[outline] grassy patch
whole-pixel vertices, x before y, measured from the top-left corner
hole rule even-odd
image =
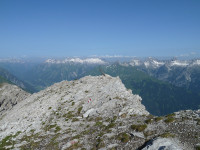
[[[114,127],[116,124],[113,122],[112,122],[106,126],[106,130],[107,130]]]
[[[112,99],[122,100],[119,96],[117,96]]]
[[[61,107],[58,107],[58,111],[62,110],[61,109]]]
[[[93,120],[98,121],[102,120],[102,117],[97,117]]]
[[[72,147],[71,145],[67,150],[72,150],[80,148],[82,145],[81,146],[78,142],[73,144],[72,143]]]
[[[153,122],[153,119],[148,119],[144,121],[146,122],[144,123],[147,123],[148,124]]]
[[[56,128],[57,126],[57,124],[53,124],[49,125],[46,125],[44,128],[45,133],[46,132],[52,129],[52,128]]]
[[[72,121],[73,122],[79,121],[79,119],[77,118],[73,118]]]
[[[15,144],[15,141],[12,139],[15,138],[22,132],[20,131],[19,131],[14,135],[9,135],[4,138],[0,141],[0,150],[2,150],[7,149],[4,147],[11,146],[11,149],[13,149]]]
[[[197,125],[200,125],[200,119],[195,119],[196,122],[197,120]]]
[[[73,135],[72,140],[77,139],[78,139],[83,136],[80,134],[74,136]]]
[[[96,126],[102,126],[104,124],[102,122],[98,121],[97,121],[95,125]]]
[[[157,122],[163,119],[162,117],[156,117],[155,120]]]
[[[195,148],[196,150],[200,150],[200,145],[196,145]]]
[[[81,114],[80,113],[83,107],[82,106],[78,108],[77,114]]]
[[[90,130],[86,130],[82,132],[81,133],[81,134],[86,135],[90,133]]]
[[[112,120],[115,121],[117,120],[117,116],[114,116]]]
[[[30,132],[34,133],[35,131],[35,129],[31,129]]]
[[[102,132],[101,132],[97,135],[100,137],[101,137],[106,133]]]
[[[3,149],[1,150],[5,149],[6,146],[12,146],[13,148],[14,142],[13,144],[12,137],[14,136],[10,135],[8,136],[7,136],[0,141],[0,149]]]
[[[171,117],[175,116],[175,113],[171,113],[171,114],[166,115],[166,117]]]
[[[97,142],[96,147],[98,149],[103,148],[101,147],[105,147],[105,144],[101,138],[98,138],[96,142]]]
[[[162,133],[164,134],[160,135],[160,137],[165,138],[175,137],[175,135],[168,132],[165,132],[167,133]]]
[[[39,133],[34,134],[34,132],[31,132],[31,135],[24,135],[20,140],[21,144],[24,140],[25,142],[26,140],[27,144],[20,146],[20,148],[21,150],[34,149],[38,149],[40,146],[40,141],[35,142],[37,141],[34,140],[43,139],[44,137],[39,135]]]
[[[74,112],[70,111],[68,113],[63,115],[64,118],[66,118],[70,119],[74,117],[74,114],[71,114]]]
[[[163,121],[166,123],[170,123],[174,121],[175,119],[173,117],[169,117]]]
[[[150,114],[146,117],[149,119],[153,119],[154,117],[154,116]]]
[[[58,132],[62,129],[58,126],[56,126],[55,131],[56,134]]]
[[[128,133],[123,132],[117,135],[117,139],[124,143],[127,143],[130,139],[130,135],[126,134]]]
[[[138,131],[136,132],[141,132],[145,130],[147,127],[147,125],[145,124],[142,124],[138,125],[131,125],[131,129]]]

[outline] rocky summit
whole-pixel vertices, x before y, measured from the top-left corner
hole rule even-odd
[[[20,88],[15,85],[13,85],[6,83],[4,83],[0,85],[0,118],[4,113],[8,110],[9,110],[19,102],[23,100],[29,96],[30,96],[30,94],[24,91]]]
[[[199,148],[200,134],[200,110],[194,111],[182,111],[161,117],[152,116],[141,103],[142,99],[139,95],[133,95],[131,90],[127,90],[119,78],[120,77],[112,77],[108,75],[100,76],[87,76],[78,80],[70,81],[64,81],[55,84],[40,92],[30,95],[22,96],[13,107],[4,110],[4,114],[0,119],[0,149],[42,149],[47,150],[51,149],[56,150],[78,149],[82,150],[87,149],[142,149],[146,150],[161,149],[168,149],[172,150],[179,149],[192,149]],[[16,98],[16,95],[6,94]],[[6,105],[0,105],[2,109]]]

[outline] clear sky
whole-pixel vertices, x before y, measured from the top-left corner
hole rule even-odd
[[[200,0],[112,0],[0,0],[0,57],[27,56],[78,56],[101,55],[115,55],[138,56],[174,56],[192,54],[200,52]]]

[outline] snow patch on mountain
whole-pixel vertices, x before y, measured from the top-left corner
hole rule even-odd
[[[175,60],[170,62],[170,66],[183,66],[184,67],[189,65],[189,63],[190,62],[186,61]]]
[[[163,61],[152,58],[149,58],[145,60],[135,59],[131,60],[129,64],[129,65],[134,66],[144,66],[146,68],[155,68],[155,69],[160,67],[164,65],[168,66],[169,67],[188,67],[196,65],[200,65],[200,61],[199,59],[195,60],[171,60],[167,61],[165,60]]]
[[[49,59],[48,58],[45,62],[47,63],[56,64],[72,63],[78,63],[85,64],[83,63],[88,64],[103,64],[107,63],[99,58],[88,58],[84,59],[78,58],[67,58],[63,60]]]
[[[156,60],[152,58],[150,58],[144,61],[137,59],[133,59],[129,64],[132,66],[145,66],[147,68],[151,67],[156,68],[157,68],[165,64],[164,62]]]
[[[162,66],[163,64],[164,66],[164,62],[160,62],[155,60],[153,60],[153,64],[158,67]]]
[[[200,60],[196,60],[191,64],[194,65],[200,65]]]
[[[133,59],[130,63],[130,65],[135,66],[140,66],[141,65],[141,61],[139,60]]]

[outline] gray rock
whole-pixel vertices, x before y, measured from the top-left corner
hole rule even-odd
[[[65,104],[65,109],[73,112],[77,111],[81,106],[82,109],[79,116],[83,115],[83,117],[94,116],[110,117],[120,113],[133,114],[148,115],[149,113],[141,103],[141,98],[137,95],[133,95],[132,92],[127,90],[124,85],[121,81],[119,77],[112,77],[108,75],[104,76],[87,76],[79,80],[73,81],[64,81],[57,83],[46,89],[30,96],[25,91],[20,98],[21,102],[17,105],[5,115],[2,119],[0,123],[0,140],[4,137],[10,134],[14,134],[18,131],[26,131],[35,130],[39,133],[42,129],[42,122],[46,122],[50,119],[51,115],[59,115],[61,108]],[[58,125],[63,126],[63,120],[59,120],[61,121],[56,121]],[[7,90],[7,93],[5,89],[3,95],[9,95]],[[10,86],[6,85],[7,89],[10,89]],[[12,94],[11,97],[15,97]],[[25,98],[27,98],[23,101],[21,101]],[[16,86],[15,88],[19,90]]]
[[[149,141],[146,146],[146,147],[141,150],[183,150],[182,146],[178,143],[178,141],[166,138],[157,138],[157,139]]]
[[[28,93],[24,91],[20,88],[15,85],[11,85],[11,84],[4,83],[0,88],[0,117],[7,111],[11,109],[18,103],[23,100],[27,98],[27,97],[31,95],[31,94]]]

